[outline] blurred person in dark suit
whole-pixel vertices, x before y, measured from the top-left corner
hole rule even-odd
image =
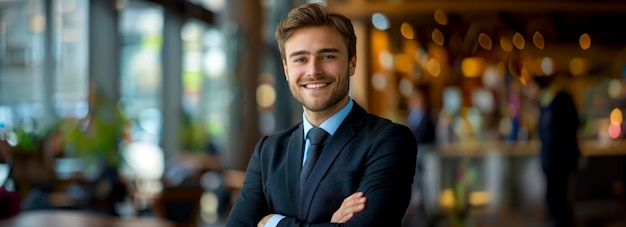
[[[430,109],[427,104],[423,92],[420,90],[416,89],[410,94],[409,98],[407,122],[415,137],[419,145],[420,144],[429,144],[435,142],[435,127],[430,115]]]
[[[409,128],[368,113],[349,96],[350,77],[354,74],[356,67],[356,38],[351,21],[344,16],[327,12],[323,4],[311,3],[293,9],[285,20],[279,23],[276,36],[280,48],[285,75],[293,96],[303,107],[303,121],[290,128],[263,137],[258,143],[249,161],[243,186],[229,215],[226,226],[400,226],[411,198],[411,191],[417,156],[417,144]],[[328,135],[323,143],[323,149],[308,178],[301,180],[301,171],[311,160],[310,137],[319,131],[319,127]]]
[[[545,176],[546,184],[546,198],[551,225],[557,227],[570,227],[575,226],[575,220],[573,208],[575,183],[574,185],[575,174],[577,170],[580,153],[578,134],[580,123],[576,105],[570,93],[560,87],[558,81],[554,81],[556,76],[535,76],[533,79],[538,88],[538,93],[536,97],[540,112],[537,128],[539,137],[541,143],[540,154],[542,170]]]

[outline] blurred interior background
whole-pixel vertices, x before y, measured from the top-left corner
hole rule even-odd
[[[301,106],[293,100],[284,79],[280,56],[274,37],[275,26],[294,6],[311,1],[297,0],[0,0],[0,182],[6,190],[19,194],[19,214],[44,210],[72,210],[98,212],[124,220],[140,217],[160,217],[182,226],[221,226],[242,182],[247,162],[259,137],[288,127],[301,120]],[[352,18],[357,35],[358,68],[352,80],[351,96],[370,112],[410,126],[414,121],[413,108],[423,108],[419,116],[430,120],[432,130],[420,143],[414,195],[405,219],[405,226],[548,226],[544,197],[545,184],[539,163],[537,129],[538,108],[533,99],[532,77],[558,77],[562,86],[572,93],[581,120],[580,141],[583,155],[576,178],[575,195],[576,222],[583,226],[626,226],[624,183],[626,176],[626,147],[622,112],[626,107],[626,31],[626,4],[618,0],[503,0],[326,0],[329,9]]]

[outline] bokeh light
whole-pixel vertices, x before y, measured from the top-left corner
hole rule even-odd
[[[591,44],[591,40],[590,36],[586,33],[585,33],[580,36],[579,41],[580,47],[584,50],[586,50],[590,48]]]
[[[390,23],[388,18],[384,14],[378,13],[374,13],[372,16],[372,23],[375,28],[383,31],[389,29],[390,27]]]
[[[487,50],[491,50],[492,48],[492,42],[491,37],[484,33],[480,33],[478,39],[479,45],[483,48]]]
[[[434,18],[437,23],[441,25],[447,25],[448,22],[446,13],[439,9],[437,9],[434,14]]]
[[[534,33],[533,38],[533,42],[538,49],[544,49],[545,43],[545,41],[543,35],[538,31]]]
[[[442,32],[438,29],[434,29],[431,36],[433,41],[436,45],[443,46],[444,42],[444,37]]]
[[[512,40],[513,44],[517,49],[522,50],[524,49],[525,45],[525,40],[523,36],[519,33],[515,33]]]
[[[554,71],[554,64],[552,59],[548,57],[546,57],[541,60],[541,69],[544,75],[552,75]]]
[[[409,23],[404,22],[401,26],[401,34],[407,39],[414,39],[414,31],[412,27]]]
[[[622,85],[621,80],[617,79],[611,79],[611,80],[608,85],[608,96],[615,99],[619,97],[619,96],[622,92]]]

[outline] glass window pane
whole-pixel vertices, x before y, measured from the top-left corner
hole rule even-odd
[[[59,118],[70,117],[82,118],[86,116],[88,108],[87,103],[89,77],[87,72],[88,60],[88,17],[89,4],[88,0],[57,0],[54,7],[56,16],[60,21],[54,30],[54,42],[56,70],[56,80],[54,92],[55,109]]]
[[[20,1],[0,5],[0,101],[0,105],[11,108],[11,119],[2,119],[10,122],[1,123],[8,126],[11,122],[16,123],[25,119],[37,119],[42,117],[41,112],[34,112],[41,109],[45,90],[43,80],[45,74],[44,63],[44,40],[45,18],[43,1],[38,0]]]
[[[163,10],[160,6],[143,1],[130,1],[128,5],[120,14],[120,25],[122,41],[121,54],[121,97],[126,115],[133,123],[131,131],[132,140],[138,140],[151,142],[158,144],[162,122],[160,109],[161,105],[161,95],[162,71],[161,57],[163,34]]]
[[[228,98],[227,81],[224,75],[226,58],[223,46],[223,33],[215,27],[196,21],[192,20],[184,25],[181,36],[183,40],[183,71],[182,75],[183,89],[182,101],[184,110],[181,119],[180,142],[183,149],[188,150],[203,150],[210,153],[219,152],[220,148],[225,146],[226,139],[224,122],[227,122]]]

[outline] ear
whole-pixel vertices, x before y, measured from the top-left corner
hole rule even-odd
[[[285,60],[282,60],[283,70],[284,70],[284,74],[286,81],[289,81],[288,74],[288,68],[287,64]]]
[[[349,75],[352,76],[354,75],[356,69],[357,57],[355,54],[349,61]]]

